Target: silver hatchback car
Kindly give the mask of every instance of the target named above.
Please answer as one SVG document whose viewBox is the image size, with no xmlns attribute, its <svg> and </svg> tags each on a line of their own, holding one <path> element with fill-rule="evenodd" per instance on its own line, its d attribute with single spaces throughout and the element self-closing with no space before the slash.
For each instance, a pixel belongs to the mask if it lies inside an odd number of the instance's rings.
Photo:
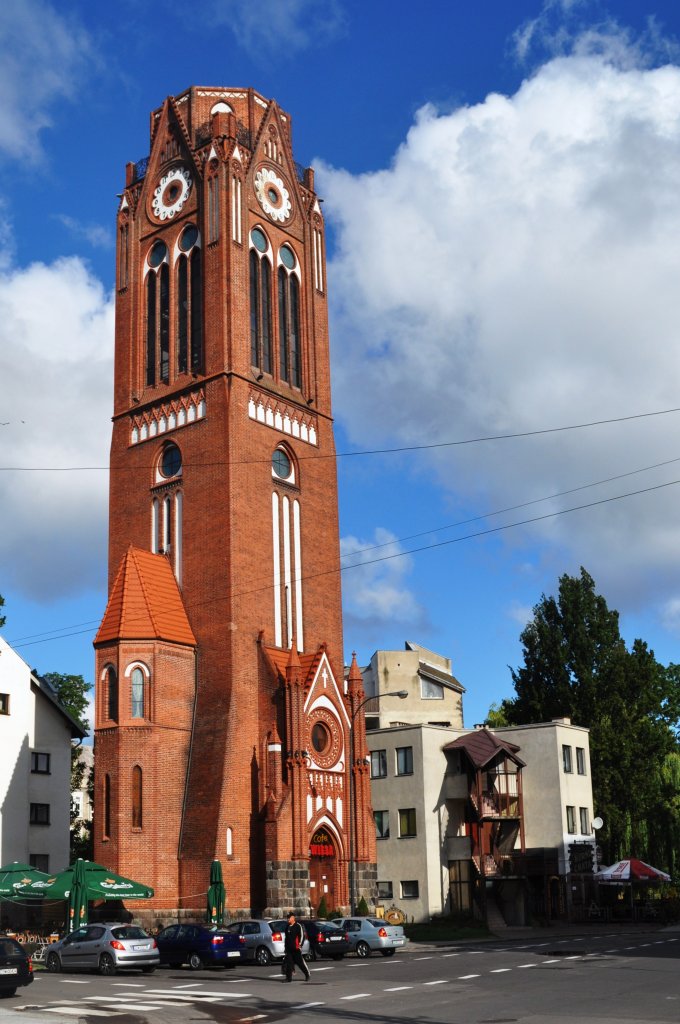
<svg viewBox="0 0 680 1024">
<path fill-rule="evenodd" d="M 243 921 L 237 921 L 227 926 L 226 930 L 238 935 L 242 947 L 245 951 L 245 959 L 256 963 L 262 966 L 268 966 L 273 960 L 282 961 L 285 955 L 285 932 L 287 925 L 287 920 L 250 919 Z M 303 956 L 307 957 L 309 953 L 309 942 L 306 937 L 302 949 Z"/>
<path fill-rule="evenodd" d="M 49 946 L 45 959 L 46 970 L 54 973 L 64 970 L 95 970 L 104 975 L 114 975 L 118 969 L 138 968 L 145 973 L 152 973 L 159 964 L 159 952 L 155 939 L 138 926 L 118 923 L 96 923 L 78 928 L 63 939 Z"/>
</svg>

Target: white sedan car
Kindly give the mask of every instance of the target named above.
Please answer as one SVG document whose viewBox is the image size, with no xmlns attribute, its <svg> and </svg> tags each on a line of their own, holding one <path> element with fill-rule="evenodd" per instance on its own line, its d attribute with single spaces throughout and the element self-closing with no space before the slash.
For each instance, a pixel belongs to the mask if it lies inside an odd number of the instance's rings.
<svg viewBox="0 0 680 1024">
<path fill-rule="evenodd" d="M 361 958 L 370 956 L 372 951 L 377 950 L 384 956 L 393 956 L 396 950 L 405 946 L 409 940 L 404 935 L 403 927 L 389 924 L 382 919 L 370 917 L 333 918 L 332 923 L 346 931 L 353 951 Z"/>
</svg>

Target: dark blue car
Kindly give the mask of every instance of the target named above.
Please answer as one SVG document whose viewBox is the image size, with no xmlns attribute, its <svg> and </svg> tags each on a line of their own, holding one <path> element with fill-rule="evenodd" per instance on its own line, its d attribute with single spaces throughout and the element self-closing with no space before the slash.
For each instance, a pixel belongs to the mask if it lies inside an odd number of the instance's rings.
<svg viewBox="0 0 680 1024">
<path fill-rule="evenodd" d="M 245 947 L 240 941 L 238 936 L 220 929 L 212 929 L 196 924 L 176 924 L 163 929 L 156 939 L 159 950 L 161 963 L 177 968 L 186 962 L 194 971 L 209 966 L 235 967 L 245 956 Z"/>
</svg>

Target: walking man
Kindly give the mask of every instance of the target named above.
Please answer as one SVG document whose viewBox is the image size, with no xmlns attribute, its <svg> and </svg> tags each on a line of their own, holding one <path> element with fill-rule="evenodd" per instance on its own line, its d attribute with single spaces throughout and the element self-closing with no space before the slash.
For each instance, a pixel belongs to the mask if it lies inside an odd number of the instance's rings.
<svg viewBox="0 0 680 1024">
<path fill-rule="evenodd" d="M 311 977 L 309 970 L 302 954 L 302 948 L 305 937 L 304 929 L 301 923 L 296 921 L 295 914 L 291 911 L 288 916 L 288 922 L 285 934 L 285 966 L 286 982 L 291 982 L 295 966 L 299 967 L 305 977 L 305 982 L 309 982 Z"/>
</svg>

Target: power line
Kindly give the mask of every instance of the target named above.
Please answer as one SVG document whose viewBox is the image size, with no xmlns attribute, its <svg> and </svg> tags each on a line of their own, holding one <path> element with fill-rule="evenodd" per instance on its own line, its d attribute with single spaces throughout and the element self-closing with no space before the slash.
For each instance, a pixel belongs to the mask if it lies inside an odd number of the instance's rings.
<svg viewBox="0 0 680 1024">
<path fill-rule="evenodd" d="M 488 435 L 452 441 L 388 448 L 341 452 L 330 454 L 298 455 L 299 461 L 309 461 L 348 458 L 361 456 L 395 454 L 401 453 L 432 450 L 495 441 L 526 438 L 614 424 L 667 415 L 680 412 L 680 407 L 580 423 L 505 434 Z M 110 466 L 67 466 L 63 467 L 47 466 L 26 467 L 22 466 L 0 466 L 0 472 L 50 472 L 54 473 L 73 472 L 107 471 Z M 219 466 L 255 465 L 270 461 L 266 459 L 224 460 L 196 463 L 185 463 L 186 468 L 209 468 Z M 143 469 L 150 469 L 150 464 L 137 467 L 116 467 L 115 472 L 132 472 Z"/>
<path fill-rule="evenodd" d="M 337 567 L 306 574 L 301 577 L 302 582 L 362 567 L 456 544 L 468 540 L 500 533 L 512 529 L 583 510 L 607 504 L 627 498 L 657 491 L 680 484 L 680 479 L 675 480 L 604 498 L 510 523 L 425 545 L 400 552 L 396 552 L 349 565 Z M 239 598 L 271 590 L 272 584 L 266 586 L 236 592 L 230 595 L 232 599 Z M 71 634 L 65 633 L 60 637 L 51 637 L 46 640 L 38 640 L 16 645 L 23 647 L 30 646 L 93 631 L 89 630 L 80 630 Z M 219 597 L 192 607 L 215 604 L 227 597 Z"/>
</svg>

